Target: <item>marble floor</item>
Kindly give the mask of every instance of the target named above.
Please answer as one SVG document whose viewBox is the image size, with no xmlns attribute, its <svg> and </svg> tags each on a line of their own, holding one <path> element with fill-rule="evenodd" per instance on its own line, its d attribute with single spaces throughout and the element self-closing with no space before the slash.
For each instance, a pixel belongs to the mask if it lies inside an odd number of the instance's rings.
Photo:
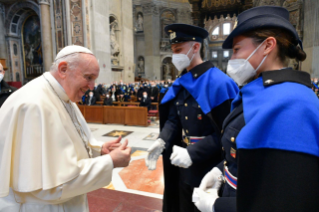
<svg viewBox="0 0 319 212">
<path fill-rule="evenodd" d="M 146 151 L 158 136 L 159 128 L 156 123 L 152 123 L 149 127 L 138 127 L 118 125 L 92 124 L 88 124 L 94 136 L 101 144 L 107 141 L 117 139 L 114 137 L 104 135 L 107 134 L 111 135 L 124 134 L 128 130 L 128 134 L 121 140 L 128 139 L 128 146 L 132 147 L 132 152 L 130 165 L 125 168 L 115 168 L 113 171 L 112 183 L 104 188 L 91 192 L 88 195 L 90 210 L 92 212 L 105 211 L 115 212 L 126 211 L 146 211 L 150 212 L 161 211 L 164 186 L 163 177 L 163 168 L 161 158 L 158 160 L 157 169 L 153 171 L 149 171 L 145 165 Z"/>
</svg>

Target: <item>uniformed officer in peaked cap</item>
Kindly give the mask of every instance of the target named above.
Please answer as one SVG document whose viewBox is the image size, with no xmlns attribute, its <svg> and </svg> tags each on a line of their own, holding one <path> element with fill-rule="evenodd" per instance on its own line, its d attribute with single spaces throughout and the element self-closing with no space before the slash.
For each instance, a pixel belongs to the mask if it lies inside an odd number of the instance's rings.
<svg viewBox="0 0 319 212">
<path fill-rule="evenodd" d="M 199 189 L 193 193 L 197 198 L 195 205 L 202 211 L 213 212 L 246 212 L 319 211 L 319 118 L 319 101 L 311 89 L 310 75 L 302 71 L 296 71 L 288 67 L 288 59 L 296 59 L 300 61 L 306 60 L 306 55 L 302 48 L 302 43 L 294 27 L 289 21 L 289 13 L 284 7 L 268 6 L 251 8 L 238 16 L 238 25 L 223 43 L 223 49 L 233 48 L 233 54 L 227 68 L 228 75 L 232 77 L 238 85 L 243 86 L 240 93 L 232 103 L 232 111 L 223 123 L 222 142 L 225 158 L 220 164 L 212 169 L 203 179 Z M 221 188 L 219 196 L 215 193 Z M 210 188 L 210 193 L 205 192 Z"/>
<path fill-rule="evenodd" d="M 165 27 L 165 31 L 169 36 L 173 53 L 172 57 L 172 61 L 176 68 L 182 72 L 169 89 L 162 100 L 160 106 L 160 124 L 161 132 L 158 139 L 154 143 L 148 150 L 148 155 L 146 159 L 146 165 L 151 170 L 156 169 L 156 163 L 161 153 L 163 152 L 165 186 L 163 212 L 191 212 L 198 211 L 192 201 L 193 188 L 198 187 L 202 178 L 208 171 L 222 160 L 220 140 L 220 132 L 224 118 L 228 115 L 232 99 L 234 99 L 238 91 L 238 88 L 234 81 L 217 68 L 210 62 L 203 62 L 200 53 L 203 40 L 208 36 L 208 32 L 204 29 L 199 27 L 183 24 L 173 24 Z"/>
</svg>

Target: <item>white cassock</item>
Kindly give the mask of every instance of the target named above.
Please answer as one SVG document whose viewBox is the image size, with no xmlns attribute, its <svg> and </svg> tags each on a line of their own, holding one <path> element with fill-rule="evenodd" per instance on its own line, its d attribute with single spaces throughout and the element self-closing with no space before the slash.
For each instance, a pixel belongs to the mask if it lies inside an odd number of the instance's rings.
<svg viewBox="0 0 319 212">
<path fill-rule="evenodd" d="M 63 88 L 51 74 L 47 73 L 30 82 L 10 96 L 3 105 L 0 110 L 0 212 L 76 212 L 89 211 L 86 193 L 108 185 L 112 180 L 113 161 L 109 155 L 100 156 L 101 148 L 93 137 L 87 124 L 76 104 L 70 101 Z M 95 157 L 90 158 L 89 153 Z"/>
</svg>

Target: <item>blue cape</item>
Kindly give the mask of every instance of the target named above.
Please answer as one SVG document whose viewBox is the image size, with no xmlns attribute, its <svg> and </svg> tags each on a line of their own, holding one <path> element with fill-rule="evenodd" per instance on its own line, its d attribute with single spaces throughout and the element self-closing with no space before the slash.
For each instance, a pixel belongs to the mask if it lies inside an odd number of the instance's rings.
<svg viewBox="0 0 319 212">
<path fill-rule="evenodd" d="M 244 118 L 246 124 L 237 137 L 237 145 L 238 149 L 249 149 L 268 148 L 306 153 L 319 157 L 319 103 L 318 99 L 312 90 L 306 86 L 298 83 L 290 82 L 286 82 L 265 87 L 263 85 L 263 80 L 260 76 L 259 78 L 248 84 L 241 89 L 244 114 Z M 238 101 L 234 101 L 233 104 L 238 104 Z"/>
<path fill-rule="evenodd" d="M 186 73 L 176 80 L 170 88 L 160 103 L 162 104 L 166 103 L 175 98 L 183 86 L 188 92 L 189 92 L 201 107 L 202 111 L 206 114 L 210 112 L 214 108 L 222 103 L 227 100 L 235 98 L 238 92 L 238 87 L 234 81 L 223 72 L 217 68 L 213 67 L 208 70 L 203 74 L 197 78 L 194 78 L 191 72 Z"/>
</svg>

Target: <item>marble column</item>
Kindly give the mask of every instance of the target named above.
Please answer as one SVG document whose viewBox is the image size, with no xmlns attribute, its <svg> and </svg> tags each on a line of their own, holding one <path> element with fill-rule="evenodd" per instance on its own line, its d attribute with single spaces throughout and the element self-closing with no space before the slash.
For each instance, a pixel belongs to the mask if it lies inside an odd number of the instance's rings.
<svg viewBox="0 0 319 212">
<path fill-rule="evenodd" d="M 5 28 L 4 24 L 5 16 L 5 10 L 4 5 L 0 3 L 0 37 L 0 58 L 2 58 L 6 59 L 6 65 L 8 66 L 7 48 L 7 46 L 5 36 Z M 6 73 L 5 76 L 4 80 L 7 81 L 11 81 L 11 78 L 10 73 Z"/>
<path fill-rule="evenodd" d="M 42 36 L 42 50 L 44 66 L 44 71 L 49 71 L 52 63 L 53 61 L 53 56 L 52 51 L 53 53 L 52 40 L 50 14 L 50 0 L 38 0 L 39 4 L 40 4 L 41 18 L 41 26 L 42 32 L 41 30 Z"/>
</svg>

